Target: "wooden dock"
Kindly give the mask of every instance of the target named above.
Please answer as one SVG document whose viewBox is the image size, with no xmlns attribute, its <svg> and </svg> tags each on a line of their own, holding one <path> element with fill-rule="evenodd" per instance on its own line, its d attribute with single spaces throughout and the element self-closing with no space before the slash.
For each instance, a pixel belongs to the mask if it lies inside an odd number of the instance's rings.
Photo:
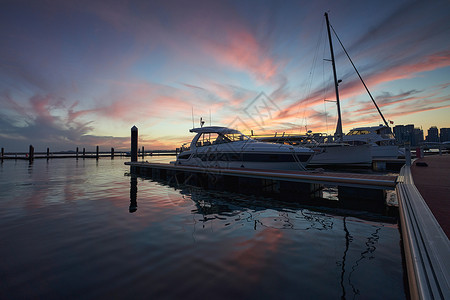
<svg viewBox="0 0 450 300">
<path fill-rule="evenodd" d="M 189 172 L 203 174 L 223 175 L 244 177 L 266 179 L 287 181 L 309 183 L 316 183 L 352 187 L 379 189 L 394 189 L 396 184 L 396 176 L 392 176 L 365 174 L 324 172 L 314 171 L 291 171 L 248 169 L 239 169 L 207 168 L 191 166 L 169 164 L 142 162 L 126 162 L 125 164 L 134 168 L 134 172 L 144 175 L 151 174 L 153 170 L 162 170 L 172 172 Z"/>
<path fill-rule="evenodd" d="M 416 160 L 412 166 L 405 165 L 400 172 L 397 188 L 402 235 L 405 254 L 409 286 L 412 299 L 450 299 L 450 244 L 448 236 L 450 222 L 449 218 L 450 198 L 450 155 L 426 157 Z"/>
<path fill-rule="evenodd" d="M 0 156 L 0 161 L 7 160 L 29 160 L 31 161 L 35 159 L 48 159 L 71 158 L 82 159 L 97 158 L 131 157 L 130 153 L 125 151 L 114 151 L 114 147 L 109 151 L 91 151 L 87 152 L 84 148 L 83 151 L 73 151 L 51 152 L 47 148 L 47 152 L 35 152 L 31 145 L 29 152 L 13 152 L 5 153 L 3 147 Z M 146 151 L 138 152 L 138 157 L 159 156 L 174 156 L 178 153 L 174 150 L 155 150 L 151 151 Z"/>
<path fill-rule="evenodd" d="M 321 205 L 327 205 L 381 212 L 386 210 L 387 190 L 395 190 L 396 176 L 392 176 L 312 171 L 288 171 L 235 168 L 226 169 L 220 168 L 205 168 L 192 166 L 143 162 L 126 162 L 125 164 L 130 166 L 130 172 L 135 175 L 149 177 L 158 180 L 165 180 L 172 183 L 199 186 L 214 190 L 224 190 L 255 195 L 265 195 L 289 201 L 313 202 L 310 204 Z M 329 200 L 323 196 L 323 189 L 328 186 L 337 187 L 339 201 Z"/>
</svg>

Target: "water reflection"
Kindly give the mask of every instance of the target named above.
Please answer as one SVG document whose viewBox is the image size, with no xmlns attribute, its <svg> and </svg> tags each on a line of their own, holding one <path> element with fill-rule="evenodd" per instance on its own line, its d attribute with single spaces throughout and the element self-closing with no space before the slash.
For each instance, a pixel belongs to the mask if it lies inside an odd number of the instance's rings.
<svg viewBox="0 0 450 300">
<path fill-rule="evenodd" d="M 299 203 L 283 202 L 269 197 L 244 195 L 225 191 L 207 190 L 202 188 L 159 179 L 148 180 L 165 186 L 176 192 L 167 194 L 173 204 L 177 205 L 182 197 L 184 206 L 187 198 L 192 202 L 194 209 L 191 209 L 191 215 L 202 216 L 194 221 L 192 235 L 195 241 L 199 223 L 203 229 L 213 225 L 216 231 L 220 228 L 234 227 L 238 228 L 247 226 L 258 235 L 264 234 L 265 243 L 257 247 L 251 246 L 253 255 L 261 256 L 262 261 L 268 259 L 266 252 L 258 254 L 260 246 L 267 251 L 267 241 L 275 239 L 277 244 L 282 244 L 283 231 L 303 231 L 330 232 L 332 239 L 338 239 L 337 244 L 344 240 L 344 246 L 338 246 L 333 250 L 336 254 L 335 264 L 339 269 L 340 276 L 335 280 L 340 284 L 341 294 L 341 299 L 354 298 L 358 296 L 364 288 L 358 274 L 368 272 L 360 269 L 365 261 L 377 259 L 376 251 L 382 224 L 373 223 L 378 218 L 380 222 L 395 223 L 397 219 L 380 215 L 376 216 L 371 213 L 355 212 L 353 217 L 351 211 L 334 208 L 305 206 Z M 137 177 L 129 174 L 130 178 L 130 213 L 137 210 Z M 370 229 L 352 234 L 350 226 L 361 224 Z M 240 266 L 239 258 L 233 263 Z M 342 220 L 342 226 L 335 226 Z M 274 250 L 274 255 L 282 250 Z M 241 253 L 239 257 L 248 256 Z M 282 246 L 273 244 L 277 248 Z M 145 184 L 146 180 L 141 183 Z"/>
<path fill-rule="evenodd" d="M 7 247 L 0 247 L 0 256 L 5 258 L 1 267 L 5 280 L 0 286 L 0 294 L 9 299 L 48 298 L 70 298 L 75 294 L 88 299 L 109 298 L 135 298 L 137 294 L 146 299 L 199 299 L 207 295 L 219 299 L 290 299 L 295 298 L 314 299 L 360 298 L 404 299 L 398 227 L 394 222 L 379 221 L 364 214 L 324 207 L 306 206 L 302 204 L 281 202 L 271 197 L 245 195 L 235 192 L 217 191 L 123 175 L 130 169 L 119 158 L 99 160 L 98 167 L 96 160 L 36 160 L 30 170 L 26 161 L 9 161 L 0 168 L 0 236 L 2 241 L 8 241 Z"/>
<path fill-rule="evenodd" d="M 361 262 L 366 259 L 375 259 L 376 257 L 374 254 L 376 250 L 376 246 L 379 239 L 379 235 L 380 227 L 376 228 L 374 232 L 367 237 L 365 244 L 365 248 L 361 249 L 360 256 L 352 265 L 349 272 L 346 269 L 347 254 L 349 250 L 350 245 L 353 241 L 353 237 L 350 232 L 347 226 L 347 217 L 343 217 L 343 227 L 345 234 L 345 246 L 343 254 L 342 261 L 336 263 L 341 266 L 341 278 L 340 283 L 342 291 L 341 299 L 345 299 L 350 298 L 354 299 L 358 295 L 360 295 L 360 290 L 356 286 L 353 280 L 353 275 L 361 265 Z M 351 289 L 352 297 L 347 297 L 346 287 L 348 285 Z M 347 274 L 347 280 L 345 283 L 346 272 Z"/>
<path fill-rule="evenodd" d="M 132 213 L 136 212 L 137 210 L 137 178 L 135 175 L 131 175 L 130 178 L 130 201 L 129 212 Z"/>
</svg>

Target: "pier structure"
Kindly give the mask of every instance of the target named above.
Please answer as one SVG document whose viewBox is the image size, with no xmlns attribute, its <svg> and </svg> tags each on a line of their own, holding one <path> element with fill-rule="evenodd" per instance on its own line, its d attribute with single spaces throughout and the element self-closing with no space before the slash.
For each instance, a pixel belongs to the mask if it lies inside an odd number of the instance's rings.
<svg viewBox="0 0 450 300">
<path fill-rule="evenodd" d="M 42 159 L 73 158 L 77 159 L 82 158 L 109 158 L 130 156 L 129 152 L 123 151 L 117 151 L 112 146 L 110 151 L 100 151 L 100 148 L 97 155 L 97 149 L 93 151 L 87 151 L 84 147 L 80 153 L 78 146 L 75 151 L 58 151 L 52 152 L 48 146 L 44 152 L 35 151 L 34 147 L 32 154 L 33 160 L 38 159 Z M 2 147 L 3 151 L 0 155 L 0 160 L 30 160 L 30 151 L 26 152 L 6 152 Z M 150 156 L 172 156 L 176 154 L 175 150 L 171 151 L 165 150 L 152 150 L 139 155 L 143 157 Z"/>
<path fill-rule="evenodd" d="M 303 200 L 305 199 L 322 198 L 322 191 L 325 186 L 338 186 L 339 199 L 343 201 L 375 202 L 384 206 L 386 199 L 386 190 L 394 190 L 396 183 L 396 176 L 325 172 L 317 171 L 292 171 L 233 168 L 224 169 L 220 168 L 208 168 L 182 165 L 142 162 L 126 162 L 125 164 L 130 166 L 131 173 L 138 176 L 144 176 L 185 184 L 200 186 L 210 189 L 223 189 L 256 194 L 271 194 L 287 196 L 291 199 Z"/>
<path fill-rule="evenodd" d="M 450 299 L 450 243 L 449 239 L 450 227 L 450 155 L 435 155 L 416 159 L 412 165 L 407 164 L 401 169 L 396 189 L 399 205 L 399 211 L 402 237 L 405 254 L 406 266 L 411 299 Z"/>
</svg>

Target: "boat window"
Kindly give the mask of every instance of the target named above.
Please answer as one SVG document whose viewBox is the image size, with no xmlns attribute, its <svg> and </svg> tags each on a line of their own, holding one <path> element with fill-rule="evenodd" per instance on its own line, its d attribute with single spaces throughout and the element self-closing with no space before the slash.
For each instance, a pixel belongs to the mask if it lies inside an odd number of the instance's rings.
<svg viewBox="0 0 450 300">
<path fill-rule="evenodd" d="M 241 134 L 231 134 L 211 133 L 203 133 L 198 139 L 196 145 L 198 147 L 220 144 L 228 143 L 238 141 L 245 141 L 249 139 L 249 138 Z"/>
<path fill-rule="evenodd" d="M 361 145 L 368 144 L 364 141 L 348 141 L 345 143 L 352 145 Z"/>
<path fill-rule="evenodd" d="M 224 134 L 224 141 L 225 139 L 227 143 L 228 142 L 243 141 L 247 141 L 249 138 L 241 134 Z"/>
<path fill-rule="evenodd" d="M 198 139 L 196 145 L 198 147 L 208 146 L 215 143 L 219 135 L 216 133 L 202 133 L 200 137 Z"/>
<path fill-rule="evenodd" d="M 352 130 L 346 135 L 361 135 L 370 134 L 371 132 L 367 130 Z"/>
</svg>

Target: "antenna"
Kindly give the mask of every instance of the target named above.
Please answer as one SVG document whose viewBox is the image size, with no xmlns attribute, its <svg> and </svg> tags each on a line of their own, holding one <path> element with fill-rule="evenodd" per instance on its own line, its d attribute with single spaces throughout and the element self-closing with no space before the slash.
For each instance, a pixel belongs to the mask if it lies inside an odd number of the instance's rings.
<svg viewBox="0 0 450 300">
<path fill-rule="evenodd" d="M 204 122 L 201 116 L 200 121 L 200 127 L 204 127 L 203 126 L 205 122 L 205 120 Z"/>
</svg>

